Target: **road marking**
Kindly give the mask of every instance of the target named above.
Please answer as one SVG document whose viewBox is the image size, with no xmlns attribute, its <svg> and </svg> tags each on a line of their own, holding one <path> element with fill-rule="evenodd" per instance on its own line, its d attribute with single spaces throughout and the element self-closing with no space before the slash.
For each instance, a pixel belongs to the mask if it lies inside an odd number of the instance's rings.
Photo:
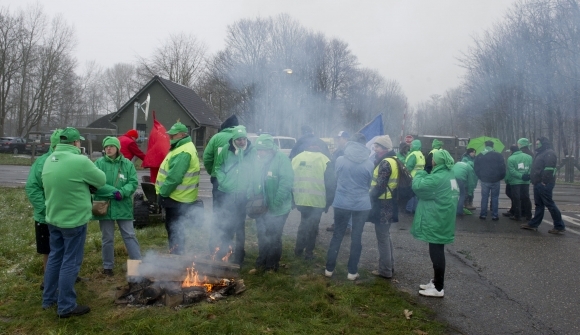
<svg viewBox="0 0 580 335">
<path fill-rule="evenodd" d="M 580 219 L 579 219 L 565 215 L 562 215 L 562 219 L 563 218 L 568 222 L 575 225 L 580 226 Z"/>
<path fill-rule="evenodd" d="M 580 232 L 573 230 L 567 227 L 566 228 L 566 232 L 570 232 L 576 234 L 576 235 L 580 235 Z M 543 222 L 545 222 L 553 226 L 553 222 L 544 219 Z"/>
</svg>

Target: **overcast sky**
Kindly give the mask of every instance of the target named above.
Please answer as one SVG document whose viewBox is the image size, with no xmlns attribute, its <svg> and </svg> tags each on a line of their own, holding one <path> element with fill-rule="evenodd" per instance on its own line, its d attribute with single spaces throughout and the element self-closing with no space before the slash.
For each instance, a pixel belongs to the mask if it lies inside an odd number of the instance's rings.
<svg viewBox="0 0 580 335">
<path fill-rule="evenodd" d="M 120 62 L 134 62 L 137 55 L 148 57 L 151 49 L 171 33 L 192 33 L 207 45 L 212 53 L 223 48 L 227 26 L 242 18 L 250 18 L 274 16 L 281 13 L 287 13 L 307 28 L 324 33 L 329 38 L 335 37 L 348 43 L 362 66 L 378 70 L 384 77 L 399 81 L 412 106 L 434 94 L 442 94 L 448 89 L 458 85 L 462 74 L 457 59 L 472 43 L 473 38 L 499 22 L 516 0 L 270 0 L 129 0 L 45 0 L 40 2 L 46 13 L 52 16 L 60 13 L 75 29 L 78 43 L 75 52 L 80 65 L 92 60 L 106 68 Z M 8 5 L 13 10 L 36 2 L 29 0 L 0 0 L 1 7 Z"/>
</svg>

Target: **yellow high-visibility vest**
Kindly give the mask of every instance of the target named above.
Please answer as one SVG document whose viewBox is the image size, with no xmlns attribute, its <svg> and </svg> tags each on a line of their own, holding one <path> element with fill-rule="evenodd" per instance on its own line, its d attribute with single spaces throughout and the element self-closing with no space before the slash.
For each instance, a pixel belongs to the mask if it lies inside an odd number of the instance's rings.
<svg viewBox="0 0 580 335">
<path fill-rule="evenodd" d="M 330 160 L 323 153 L 304 151 L 292 159 L 292 167 L 294 171 L 294 176 L 293 193 L 295 205 L 322 208 L 326 208 L 326 193 L 324 177 L 327 165 Z"/>
<path fill-rule="evenodd" d="M 421 151 L 417 150 L 410 153 L 407 157 L 408 160 L 411 155 L 414 155 L 416 158 L 416 163 L 412 171 L 410 171 L 411 176 L 414 177 L 419 170 L 424 170 L 426 161 L 424 156 Z"/>
<path fill-rule="evenodd" d="M 391 167 L 391 174 L 388 183 L 388 187 L 385 192 L 379 196 L 379 199 L 392 199 L 392 195 L 389 189 L 393 190 L 397 187 L 398 177 L 399 172 L 398 171 L 398 167 L 394 157 L 388 157 L 382 160 L 387 161 Z M 371 188 L 377 185 L 377 181 L 379 168 L 380 164 L 374 169 L 373 178 L 371 184 Z"/>
<path fill-rule="evenodd" d="M 183 152 L 189 153 L 191 157 L 189 166 L 184 176 L 182 181 L 170 195 L 170 198 L 176 201 L 184 203 L 189 203 L 193 202 L 197 199 L 199 183 L 199 177 L 200 171 L 199 160 L 196 149 L 192 142 L 188 142 L 169 152 L 161 164 L 155 184 L 156 191 L 159 195 L 159 190 L 164 183 L 167 177 L 169 169 L 169 162 L 171 158 Z"/>
</svg>

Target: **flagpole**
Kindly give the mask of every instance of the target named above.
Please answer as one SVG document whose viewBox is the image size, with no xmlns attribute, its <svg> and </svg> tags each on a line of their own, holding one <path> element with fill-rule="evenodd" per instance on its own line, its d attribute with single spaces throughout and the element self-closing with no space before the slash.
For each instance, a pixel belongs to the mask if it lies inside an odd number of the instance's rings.
<svg viewBox="0 0 580 335">
<path fill-rule="evenodd" d="M 403 142 L 404 131 L 405 127 L 406 120 L 407 108 L 407 103 L 406 101 L 405 106 L 404 115 L 402 124 L 400 138 L 400 142 Z"/>
</svg>

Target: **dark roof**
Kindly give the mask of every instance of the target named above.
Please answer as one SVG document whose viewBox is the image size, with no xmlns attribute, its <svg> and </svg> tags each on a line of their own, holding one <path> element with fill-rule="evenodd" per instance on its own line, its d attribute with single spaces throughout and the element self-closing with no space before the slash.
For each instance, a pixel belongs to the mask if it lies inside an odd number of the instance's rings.
<svg viewBox="0 0 580 335">
<path fill-rule="evenodd" d="M 114 116 L 115 112 L 113 112 L 99 118 L 94 121 L 88 125 L 87 124 L 87 128 L 101 128 L 112 129 L 116 129 L 115 125 L 109 122 L 109 118 L 110 119 Z"/>
<path fill-rule="evenodd" d="M 202 126 L 208 126 L 220 129 L 221 122 L 217 116 L 201 99 L 192 89 L 155 75 L 151 80 L 111 117 L 109 121 L 113 121 L 118 115 L 124 109 L 135 101 L 135 97 L 139 96 L 146 89 L 154 82 L 158 81 L 184 110 L 198 124 Z"/>
</svg>

